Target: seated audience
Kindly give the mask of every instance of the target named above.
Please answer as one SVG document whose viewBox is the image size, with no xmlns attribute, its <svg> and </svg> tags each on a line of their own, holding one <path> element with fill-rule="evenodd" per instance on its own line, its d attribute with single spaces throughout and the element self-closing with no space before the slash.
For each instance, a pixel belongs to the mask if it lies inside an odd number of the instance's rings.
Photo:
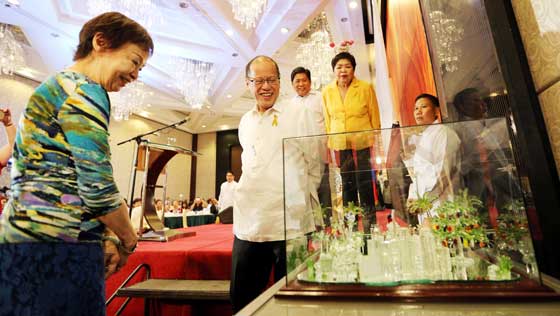
<svg viewBox="0 0 560 316">
<path fill-rule="evenodd" d="M 207 201 L 207 207 L 208 213 L 210 213 L 214 215 L 217 215 L 219 210 L 218 201 L 214 198 L 209 198 Z"/>
<path fill-rule="evenodd" d="M 190 208 L 190 211 L 195 212 L 199 212 L 203 210 L 206 206 L 204 200 L 203 201 L 200 197 L 196 197 L 194 201 Z"/>
<path fill-rule="evenodd" d="M 187 212 L 189 209 L 189 205 L 187 200 L 183 200 L 181 203 L 181 212 Z"/>
<path fill-rule="evenodd" d="M 155 207 L 158 218 L 162 219 L 164 211 L 163 201 L 160 199 L 156 199 L 155 202 Z"/>
<path fill-rule="evenodd" d="M 173 200 L 171 208 L 171 212 L 178 213 L 182 213 L 182 209 L 178 200 Z"/>
<path fill-rule="evenodd" d="M 149 230 L 149 226 L 145 218 L 142 219 L 143 228 L 142 232 L 139 231 L 140 223 L 143 212 L 142 211 L 142 199 L 140 198 L 135 198 L 132 204 L 131 221 L 135 231 L 139 234 L 140 234 L 148 230 Z"/>
</svg>

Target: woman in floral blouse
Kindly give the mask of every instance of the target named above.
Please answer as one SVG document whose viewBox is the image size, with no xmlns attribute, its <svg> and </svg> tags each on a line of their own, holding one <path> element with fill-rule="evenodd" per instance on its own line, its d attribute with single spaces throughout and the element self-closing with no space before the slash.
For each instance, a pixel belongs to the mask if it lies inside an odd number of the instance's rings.
<svg viewBox="0 0 560 316">
<path fill-rule="evenodd" d="M 82 27 L 73 66 L 46 79 L 31 96 L 18 127 L 13 156 L 11 193 L 0 222 L 0 315 L 105 315 L 103 275 L 107 276 L 123 265 L 136 246 L 137 238 L 129 219 L 127 210 L 113 178 L 108 139 L 109 118 L 111 109 L 107 92 L 118 91 L 127 84 L 137 79 L 139 72 L 153 51 L 153 40 L 143 27 L 120 13 L 112 12 L 95 17 Z"/>
</svg>

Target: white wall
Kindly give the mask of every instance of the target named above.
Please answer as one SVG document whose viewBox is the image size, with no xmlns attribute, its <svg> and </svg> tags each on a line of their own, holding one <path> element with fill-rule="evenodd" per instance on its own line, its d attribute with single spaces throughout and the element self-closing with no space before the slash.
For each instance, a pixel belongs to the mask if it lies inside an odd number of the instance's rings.
<svg viewBox="0 0 560 316">
<path fill-rule="evenodd" d="M 216 167 L 216 141 L 217 133 L 205 133 L 198 135 L 198 152 L 203 154 L 197 158 L 196 190 L 196 195 L 205 199 L 212 197 L 216 197 L 215 187 Z"/>
<path fill-rule="evenodd" d="M 112 119 L 109 129 L 110 135 L 109 141 L 111 148 L 115 180 L 123 197 L 130 198 L 129 190 L 134 149 L 134 141 L 120 146 L 116 144 L 131 137 L 157 129 L 162 127 L 163 125 L 145 119 L 138 116 L 133 116 L 127 121 L 122 121 L 118 122 Z M 167 166 L 167 191 L 166 196 L 172 199 L 189 198 L 190 177 L 191 165 L 191 157 L 183 154 L 178 154 L 170 160 Z M 152 142 L 166 144 L 168 143 L 168 136 L 177 139 L 172 145 L 191 149 L 192 143 L 192 135 L 185 132 L 173 129 L 169 129 L 159 133 L 159 136 L 152 135 L 145 138 Z M 140 197 L 140 192 L 143 181 L 143 172 L 137 172 L 135 191 L 134 197 Z M 158 184 L 163 184 L 165 180 L 165 175 L 161 174 L 158 180 Z M 161 197 L 162 191 L 158 189 L 156 192 L 156 197 Z"/>
</svg>

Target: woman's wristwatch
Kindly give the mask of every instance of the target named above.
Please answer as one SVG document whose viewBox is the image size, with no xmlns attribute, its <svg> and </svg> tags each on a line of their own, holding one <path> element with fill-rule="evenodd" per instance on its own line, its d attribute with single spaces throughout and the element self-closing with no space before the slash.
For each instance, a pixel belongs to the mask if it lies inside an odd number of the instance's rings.
<svg viewBox="0 0 560 316">
<path fill-rule="evenodd" d="M 119 250 L 120 251 L 124 253 L 129 255 L 133 253 L 135 250 L 137 246 L 137 243 L 136 243 L 129 249 L 126 248 L 123 244 L 116 236 L 109 235 L 105 235 L 102 237 L 102 241 L 103 241 L 107 240 L 112 242 L 116 245 Z"/>
</svg>

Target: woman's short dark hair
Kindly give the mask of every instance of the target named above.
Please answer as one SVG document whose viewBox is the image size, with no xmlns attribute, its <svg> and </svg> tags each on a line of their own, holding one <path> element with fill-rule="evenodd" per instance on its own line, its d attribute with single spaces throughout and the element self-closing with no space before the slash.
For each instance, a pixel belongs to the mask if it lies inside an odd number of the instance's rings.
<svg viewBox="0 0 560 316">
<path fill-rule="evenodd" d="M 291 76 L 291 81 L 292 83 L 294 79 L 297 74 L 301 74 L 302 73 L 306 75 L 309 81 L 311 81 L 311 75 L 310 70 L 303 67 L 297 67 L 292 71 Z"/>
<path fill-rule="evenodd" d="M 132 43 L 138 45 L 147 52 L 151 57 L 154 47 L 153 42 L 151 37 L 145 28 L 138 23 L 122 14 L 117 12 L 106 12 L 86 22 L 82 28 L 79 35 L 79 43 L 73 58 L 74 62 L 88 56 L 93 49 L 92 41 L 96 33 L 102 33 L 104 39 L 108 41 L 108 47 L 113 49 L 118 48 L 127 43 Z"/>
<path fill-rule="evenodd" d="M 435 96 L 430 94 L 424 93 L 419 95 L 418 95 L 415 100 L 415 104 L 419 99 L 425 98 L 429 100 L 435 107 L 439 107 L 439 99 Z"/>
<path fill-rule="evenodd" d="M 331 64 L 333 70 L 333 72 L 336 65 L 340 60 L 344 59 L 349 60 L 354 70 L 356 69 L 356 63 L 355 59 L 353 55 L 347 52 L 342 52 L 340 53 L 339 53 L 332 59 Z"/>
</svg>

